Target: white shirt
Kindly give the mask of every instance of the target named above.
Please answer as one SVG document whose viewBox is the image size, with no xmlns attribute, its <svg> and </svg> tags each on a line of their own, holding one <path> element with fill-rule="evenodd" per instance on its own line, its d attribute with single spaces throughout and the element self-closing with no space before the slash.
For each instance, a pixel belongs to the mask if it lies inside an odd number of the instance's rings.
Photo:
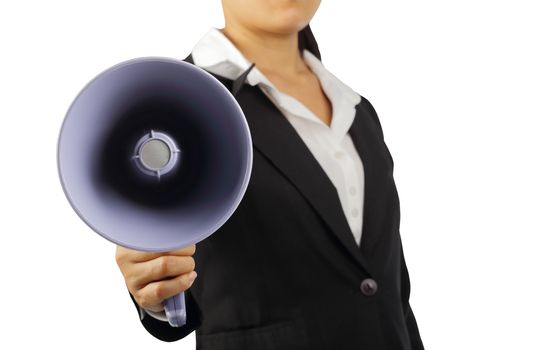
<svg viewBox="0 0 539 350">
<path fill-rule="evenodd" d="M 255 66 L 246 77 L 246 83 L 260 88 L 283 114 L 294 128 L 336 188 L 341 205 L 356 242 L 359 245 L 361 239 L 364 195 L 364 171 L 362 162 L 348 133 L 356 113 L 355 107 L 360 101 L 362 97 L 337 78 L 326 69 L 318 58 L 308 51 L 303 50 L 303 59 L 320 81 L 322 88 L 332 105 L 332 119 L 329 127 L 324 123 L 311 111 L 295 98 L 279 91 Z M 191 51 L 194 64 L 212 73 L 231 79 L 235 79 L 252 65 L 227 37 L 218 28 L 211 28 L 198 42 Z M 166 321 L 166 315 L 145 311 L 156 318 Z"/>
</svg>

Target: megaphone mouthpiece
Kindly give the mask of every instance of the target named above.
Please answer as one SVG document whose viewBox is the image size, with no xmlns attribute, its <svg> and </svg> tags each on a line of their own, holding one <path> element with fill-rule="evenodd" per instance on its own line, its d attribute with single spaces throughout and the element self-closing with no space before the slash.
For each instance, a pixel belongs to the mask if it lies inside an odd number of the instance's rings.
<svg viewBox="0 0 539 350">
<path fill-rule="evenodd" d="M 180 160 L 180 151 L 172 137 L 163 132 L 157 132 L 151 129 L 150 132 L 142 136 L 137 142 L 135 146 L 133 159 L 139 170 L 145 174 L 154 177 L 159 181 L 163 175 L 165 175 L 171 172 L 177 167 Z"/>
</svg>

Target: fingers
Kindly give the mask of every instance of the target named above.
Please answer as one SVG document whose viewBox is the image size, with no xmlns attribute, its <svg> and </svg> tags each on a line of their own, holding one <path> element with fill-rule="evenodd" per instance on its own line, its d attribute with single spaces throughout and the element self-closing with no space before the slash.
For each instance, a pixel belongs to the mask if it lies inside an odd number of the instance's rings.
<svg viewBox="0 0 539 350">
<path fill-rule="evenodd" d="M 192 271 L 192 272 L 180 275 L 174 278 L 150 283 L 143 288 L 137 291 L 135 298 L 137 302 L 142 308 L 158 311 L 159 306 L 165 300 L 188 289 L 193 283 L 193 282 L 196 277 L 196 272 Z"/>
<path fill-rule="evenodd" d="M 139 305 L 147 310 L 156 311 L 163 310 L 162 301 L 189 288 L 193 282 L 196 275 L 194 271 L 195 265 L 195 261 L 192 255 L 195 253 L 196 246 L 192 245 L 178 250 L 165 253 L 151 253 L 138 251 L 118 246 L 116 252 L 116 261 L 124 277 L 127 287 Z"/>
<path fill-rule="evenodd" d="M 187 246 L 181 249 L 173 251 L 166 253 L 169 255 L 183 256 L 188 255 L 194 255 L 194 254 L 196 250 L 196 246 L 194 243 L 193 245 Z"/>
<path fill-rule="evenodd" d="M 196 245 L 194 244 L 189 246 L 188 246 L 181 249 L 169 252 L 161 253 L 163 252 L 146 252 L 129 249 L 118 245 L 116 253 L 116 260 L 118 261 L 127 260 L 133 262 L 143 262 L 152 260 L 159 257 L 163 255 L 184 256 L 189 255 L 193 255 L 196 250 Z"/>
<path fill-rule="evenodd" d="M 163 255 L 152 260 L 133 264 L 130 270 L 130 274 L 131 278 L 130 282 L 134 288 L 141 288 L 150 283 L 156 281 L 178 276 L 193 271 L 195 268 L 195 259 L 191 256 L 179 256 Z"/>
</svg>

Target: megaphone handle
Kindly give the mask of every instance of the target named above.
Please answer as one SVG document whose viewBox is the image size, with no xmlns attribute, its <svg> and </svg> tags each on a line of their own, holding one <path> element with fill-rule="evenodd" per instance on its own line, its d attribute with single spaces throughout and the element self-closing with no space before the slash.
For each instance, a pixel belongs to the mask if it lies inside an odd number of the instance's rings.
<svg viewBox="0 0 539 350">
<path fill-rule="evenodd" d="M 165 300 L 165 306 L 164 304 L 165 311 L 169 324 L 173 327 L 180 327 L 186 324 L 186 315 L 185 296 L 184 291 L 178 294 Z"/>
</svg>

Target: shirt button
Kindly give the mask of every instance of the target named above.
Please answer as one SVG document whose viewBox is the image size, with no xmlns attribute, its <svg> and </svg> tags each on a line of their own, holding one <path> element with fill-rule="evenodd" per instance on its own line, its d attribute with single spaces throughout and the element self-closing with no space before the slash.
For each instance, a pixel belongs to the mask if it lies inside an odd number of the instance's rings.
<svg viewBox="0 0 539 350">
<path fill-rule="evenodd" d="M 373 296 L 377 291 L 378 287 L 377 283 L 374 279 L 368 278 L 366 279 L 365 279 L 361 282 L 360 289 L 363 294 L 367 296 Z"/>
<path fill-rule="evenodd" d="M 357 192 L 355 187 L 350 187 L 349 192 L 350 195 L 355 195 Z"/>
<path fill-rule="evenodd" d="M 358 217 L 359 213 L 358 209 L 357 208 L 353 208 L 351 212 L 352 216 L 354 217 Z"/>
</svg>

